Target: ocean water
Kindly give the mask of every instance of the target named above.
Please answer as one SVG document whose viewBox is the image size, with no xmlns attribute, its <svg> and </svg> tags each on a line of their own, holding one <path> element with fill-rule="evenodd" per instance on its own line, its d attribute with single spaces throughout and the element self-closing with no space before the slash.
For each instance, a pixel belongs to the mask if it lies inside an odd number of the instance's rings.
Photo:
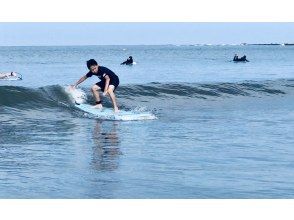
<svg viewBox="0 0 294 220">
<path fill-rule="evenodd" d="M 294 46 L 192 46 L 163 45 L 165 46 L 93 46 L 49 47 L 0 47 L 0 72 L 11 71 L 21 72 L 23 81 L 0 81 L 0 198 L 294 198 L 294 161 Z M 120 85 L 116 92 L 119 107 L 126 110 L 149 111 L 157 116 L 158 120 L 142 121 L 103 121 L 92 118 L 75 109 L 64 89 L 78 80 L 87 70 L 84 62 L 91 58 L 97 59 L 98 63 L 111 69 L 120 77 Z M 97 82 L 97 78 L 91 77 L 80 86 L 87 94 L 89 104 L 94 102 L 89 87 Z M 248 63 L 235 63 L 230 61 L 235 53 L 247 55 Z M 132 66 L 124 66 L 118 65 L 123 61 L 132 54 L 137 64 Z M 105 107 L 111 107 L 110 101 L 105 99 Z"/>
</svg>

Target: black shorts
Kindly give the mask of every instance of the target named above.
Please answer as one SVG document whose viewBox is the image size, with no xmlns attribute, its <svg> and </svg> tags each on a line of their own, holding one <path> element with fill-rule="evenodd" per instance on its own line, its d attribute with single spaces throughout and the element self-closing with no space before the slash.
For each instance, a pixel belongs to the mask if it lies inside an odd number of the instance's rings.
<svg viewBox="0 0 294 220">
<path fill-rule="evenodd" d="M 110 80 L 110 81 L 109 85 L 113 85 L 114 87 L 114 91 L 115 91 L 119 84 L 119 79 L 115 79 L 117 80 Z M 101 81 L 95 84 L 100 87 L 103 92 L 104 92 L 105 85 L 105 81 Z"/>
</svg>

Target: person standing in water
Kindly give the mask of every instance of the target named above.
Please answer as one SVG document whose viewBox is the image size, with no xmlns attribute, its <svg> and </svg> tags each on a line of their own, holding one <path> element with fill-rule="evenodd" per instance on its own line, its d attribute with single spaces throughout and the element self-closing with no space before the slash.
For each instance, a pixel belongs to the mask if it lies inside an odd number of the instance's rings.
<svg viewBox="0 0 294 220">
<path fill-rule="evenodd" d="M 119 110 L 116 102 L 116 98 L 114 92 L 118 86 L 119 84 L 119 78 L 114 72 L 107 68 L 103 66 L 99 66 L 97 62 L 93 59 L 91 59 L 87 61 L 87 66 L 89 70 L 89 72 L 85 75 L 80 78 L 73 86 L 75 88 L 84 81 L 88 78 L 93 76 L 94 75 L 98 77 L 101 81 L 93 85 L 91 89 L 96 102 L 94 106 L 92 107 L 100 109 L 103 107 L 102 104 L 99 93 L 100 89 L 103 93 L 103 96 L 109 95 L 113 105 L 114 111 L 115 113 L 119 112 Z"/>
</svg>

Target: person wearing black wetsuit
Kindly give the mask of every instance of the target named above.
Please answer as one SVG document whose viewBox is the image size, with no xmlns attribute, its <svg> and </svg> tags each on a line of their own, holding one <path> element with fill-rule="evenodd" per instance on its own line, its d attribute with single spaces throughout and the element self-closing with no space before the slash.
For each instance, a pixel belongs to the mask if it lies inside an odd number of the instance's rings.
<svg viewBox="0 0 294 220">
<path fill-rule="evenodd" d="M 246 57 L 246 55 L 245 55 L 239 59 L 242 61 L 249 62 Z"/>
<path fill-rule="evenodd" d="M 101 81 L 92 86 L 92 92 L 95 98 L 96 102 L 95 108 L 102 108 L 102 103 L 99 94 L 99 90 L 103 91 L 103 96 L 109 95 L 111 99 L 115 113 L 119 111 L 117 106 L 116 99 L 114 92 L 118 86 L 119 84 L 119 78 L 114 72 L 107 68 L 103 66 L 99 66 L 95 60 L 91 59 L 87 61 L 87 66 L 89 70 L 89 72 L 78 80 L 78 82 L 72 87 L 76 88 L 77 86 L 88 78 L 93 76 L 93 75 L 97 76 L 100 80 Z"/>
<path fill-rule="evenodd" d="M 132 56 L 128 56 L 130 57 L 125 61 L 120 64 L 122 65 L 132 65 L 133 64 L 133 60 Z"/>
<path fill-rule="evenodd" d="M 246 55 L 245 55 L 240 58 L 239 59 L 236 53 L 233 59 L 233 61 L 238 62 L 249 62 L 246 57 Z"/>
</svg>

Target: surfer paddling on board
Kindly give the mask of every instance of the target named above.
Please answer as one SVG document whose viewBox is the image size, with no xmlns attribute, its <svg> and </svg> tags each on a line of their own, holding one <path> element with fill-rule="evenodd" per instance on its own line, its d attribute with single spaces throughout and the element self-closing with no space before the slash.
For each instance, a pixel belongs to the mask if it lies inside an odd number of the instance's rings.
<svg viewBox="0 0 294 220">
<path fill-rule="evenodd" d="M 11 77 L 16 77 L 17 76 L 16 72 L 11 72 L 7 73 L 0 73 L 0 79 L 5 79 Z"/>
<path fill-rule="evenodd" d="M 119 78 L 114 72 L 107 68 L 103 66 L 99 66 L 97 62 L 93 59 L 91 59 L 87 61 L 87 66 L 89 70 L 89 72 L 85 75 L 80 78 L 73 86 L 75 88 L 81 83 L 87 79 L 88 78 L 93 76 L 94 75 L 98 77 L 101 81 L 92 86 L 91 90 L 94 96 L 96 102 L 95 106 L 92 107 L 100 109 L 104 106 L 102 106 L 102 102 L 100 98 L 99 91 L 100 89 L 103 93 L 103 96 L 109 95 L 113 105 L 114 111 L 115 112 L 119 112 L 116 101 L 116 98 L 114 92 L 117 87 L 118 87 L 119 83 Z"/>
</svg>

